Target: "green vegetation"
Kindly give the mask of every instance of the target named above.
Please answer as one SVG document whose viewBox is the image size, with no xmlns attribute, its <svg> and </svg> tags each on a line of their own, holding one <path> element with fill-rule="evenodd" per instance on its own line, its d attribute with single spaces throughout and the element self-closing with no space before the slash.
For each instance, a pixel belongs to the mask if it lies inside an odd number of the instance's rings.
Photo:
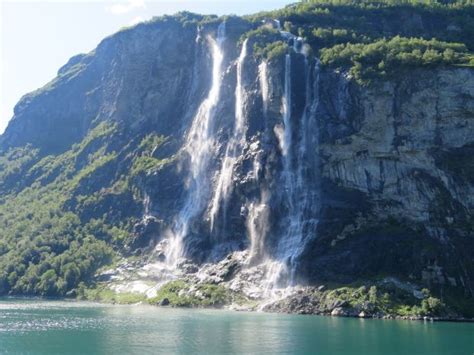
<svg viewBox="0 0 474 355">
<path fill-rule="evenodd" d="M 153 169 L 156 169 L 160 167 L 168 161 L 162 160 L 160 160 L 153 157 L 145 156 L 140 156 L 135 159 L 134 158 L 133 165 L 131 171 L 131 176 L 135 176 L 141 174 L 141 173 L 145 173 Z"/>
<path fill-rule="evenodd" d="M 130 168 L 131 177 L 136 177 L 137 175 L 144 174 L 152 170 L 158 170 L 165 165 L 173 161 L 173 157 L 166 159 L 158 159 L 152 156 L 154 150 L 158 149 L 159 147 L 167 141 L 166 137 L 160 136 L 156 134 L 152 133 L 144 137 L 140 143 L 137 150 L 137 154 L 133 160 L 131 170 Z"/>
<path fill-rule="evenodd" d="M 207 284 L 191 285 L 182 280 L 176 280 L 168 283 L 159 290 L 156 297 L 149 300 L 150 304 L 160 304 L 165 300 L 169 301 L 169 305 L 179 307 L 221 307 L 232 302 L 241 300 L 241 297 L 233 293 L 221 285 Z"/>
<path fill-rule="evenodd" d="M 448 311 L 444 303 L 439 299 L 431 295 L 429 290 L 423 288 L 421 299 L 414 296 L 411 292 L 398 288 L 391 284 L 381 284 L 369 286 L 353 286 L 337 287 L 324 292 L 321 298 L 326 304 L 330 305 L 336 302 L 342 305 L 347 309 L 351 309 L 362 310 L 370 314 L 382 314 L 396 316 L 442 316 L 446 315 Z"/>
<path fill-rule="evenodd" d="M 18 187 L 18 179 L 22 171 L 30 164 L 35 161 L 36 156 L 37 158 L 38 149 L 34 149 L 28 145 L 24 147 L 15 148 L 11 149 L 3 155 L 0 155 L 0 181 L 8 183 L 10 189 Z M 2 191 L 0 186 L 0 192 L 8 192 L 6 191 Z"/>
<path fill-rule="evenodd" d="M 77 298 L 81 300 L 119 304 L 131 304 L 141 302 L 145 302 L 154 305 L 168 305 L 174 307 L 213 307 L 218 308 L 235 302 L 240 303 L 246 301 L 243 297 L 227 289 L 223 285 L 207 284 L 192 285 L 183 280 L 177 280 L 169 282 L 161 287 L 157 292 L 156 297 L 147 299 L 145 295 L 137 293 L 121 293 L 113 291 L 107 284 L 98 284 L 88 287 L 82 283 L 77 287 Z"/>
<path fill-rule="evenodd" d="M 99 139 L 106 130 L 104 126 L 98 126 L 81 145 L 75 146 L 72 150 L 53 160 L 52 157 L 44 157 L 31 167 L 26 167 L 21 171 L 27 176 L 35 176 L 37 181 L 17 194 L 13 192 L 9 195 L 4 196 L 4 202 L 0 207 L 0 226 L 2 233 L 0 251 L 0 293 L 37 294 L 47 296 L 64 295 L 81 281 L 89 279 L 98 267 L 111 261 L 113 256 L 111 247 L 86 231 L 87 226 L 82 225 L 80 218 L 74 213 L 63 208 L 68 195 L 85 179 L 110 159 L 113 153 L 80 168 L 74 168 L 74 159 L 93 141 Z M 1 182 L 7 191 L 9 184 L 4 178 Z M 6 156 L 12 154 L 8 151 Z"/>
<path fill-rule="evenodd" d="M 395 74 L 403 69 L 423 66 L 426 67 L 443 65 L 464 64 L 468 64 L 471 59 L 464 44 L 450 43 L 443 42 L 433 39 L 428 41 L 423 39 L 411 38 L 402 38 L 397 36 L 389 40 L 381 40 L 368 44 L 341 44 L 321 51 L 321 63 L 327 65 L 340 68 L 350 68 L 350 73 L 358 80 L 362 82 L 367 81 L 374 77 L 381 77 Z"/>
<path fill-rule="evenodd" d="M 287 53 L 288 48 L 287 44 L 282 41 L 277 41 L 268 44 L 264 47 L 262 48 L 257 46 L 255 52 L 254 52 L 256 56 L 260 56 L 270 61 L 273 59 L 278 58 L 282 56 L 286 53 Z"/>
<path fill-rule="evenodd" d="M 17 294 L 51 296 L 65 296 L 78 289 L 80 283 L 90 284 L 97 269 L 112 262 L 119 252 L 126 249 L 132 227 L 141 212 L 141 198 L 133 177 L 137 171 L 158 166 L 160 161 L 151 157 L 152 150 L 166 140 L 162 137 L 152 135 L 133 141 L 119 152 L 115 151 L 115 137 L 121 134 L 117 124 L 102 122 L 89 132 L 81 142 L 72 146 L 70 150 L 55 156 L 40 156 L 38 151 L 29 147 L 12 149 L 0 154 L 0 191 L 3 191 L 0 208 L 0 294 Z M 143 158 L 154 159 L 152 164 L 142 164 Z M 87 295 L 88 300 L 97 296 Z M 125 302 L 121 298 L 114 302 Z M 96 297 L 106 297 L 102 294 Z"/>
<path fill-rule="evenodd" d="M 366 43 L 370 42 L 370 39 L 371 38 L 359 35 L 355 31 L 346 29 L 336 28 L 325 28 L 320 27 L 312 29 L 309 35 L 312 37 L 313 41 L 317 42 L 321 48 L 330 47 L 337 44 L 351 43 Z M 303 28 L 300 32 L 303 36 L 307 36 L 306 32 Z"/>
<path fill-rule="evenodd" d="M 78 300 L 86 300 L 90 301 L 107 303 L 118 304 L 133 304 L 141 302 L 146 302 L 146 296 L 142 294 L 136 293 L 118 293 L 106 287 L 102 286 L 95 288 L 86 288 L 84 284 L 80 284 L 78 288 L 77 295 Z"/>
<path fill-rule="evenodd" d="M 77 298 L 81 300 L 121 304 L 131 304 L 141 302 L 146 302 L 153 305 L 160 305 L 164 299 L 168 300 L 167 305 L 178 307 L 221 307 L 236 300 L 241 300 L 237 296 L 223 286 L 210 284 L 191 285 L 183 280 L 176 280 L 168 283 L 161 287 L 155 298 L 147 299 L 145 295 L 137 293 L 120 293 L 114 291 L 104 284 L 99 284 L 88 288 L 84 283 L 80 283 L 77 288 Z"/>
<path fill-rule="evenodd" d="M 350 315 L 358 315 L 362 310 L 368 316 L 380 316 L 385 315 L 405 317 L 443 317 L 453 313 L 439 298 L 432 295 L 428 288 L 417 292 L 416 298 L 412 291 L 401 288 L 397 285 L 385 282 L 377 282 L 371 286 L 356 284 L 343 286 L 335 285 L 323 291 L 315 290 L 312 296 L 312 303 L 317 305 L 321 313 L 328 314 L 335 307 L 342 307 Z M 77 289 L 77 299 L 118 304 L 131 304 L 141 302 L 145 302 L 149 304 L 175 307 L 218 308 L 231 304 L 247 305 L 250 309 L 258 304 L 237 293 L 232 291 L 219 284 L 191 284 L 181 278 L 167 283 L 158 290 L 155 297 L 149 298 L 142 294 L 134 293 L 118 293 L 112 290 L 105 284 L 100 284 L 88 289 L 82 282 Z M 473 306 L 470 302 L 468 306 Z"/>
<path fill-rule="evenodd" d="M 288 47 L 286 43 L 280 39 L 281 37 L 278 31 L 272 28 L 266 26 L 262 26 L 254 30 L 245 33 L 241 39 L 241 41 L 246 38 L 249 39 L 250 43 L 253 44 L 253 53 L 256 58 L 262 58 L 268 60 L 275 59 L 284 55 L 288 51 Z"/>
<path fill-rule="evenodd" d="M 373 41 L 384 38 L 390 38 L 398 35 L 405 37 L 421 37 L 425 39 L 437 38 L 442 41 L 464 43 L 470 50 L 474 50 L 474 25 L 472 21 L 474 14 L 474 3 L 470 1 L 416 1 L 394 0 L 363 1 L 343 0 L 310 0 L 297 3 L 276 11 L 264 12 L 246 17 L 248 20 L 257 23 L 267 18 L 278 18 L 287 30 L 291 30 L 294 34 L 303 35 L 315 48 L 328 47 L 337 43 L 326 42 L 319 40 L 335 36 L 337 42 L 339 37 L 345 37 L 349 42 Z"/>
<path fill-rule="evenodd" d="M 370 84 L 374 79 L 389 77 L 397 70 L 418 67 L 451 66 L 474 66 L 474 3 L 470 0 L 371 0 L 365 1 L 343 0 L 304 0 L 278 10 L 263 12 L 243 17 L 244 21 L 234 17 L 218 18 L 214 16 L 202 16 L 186 12 L 181 12 L 174 16 L 155 17 L 150 23 L 175 23 L 181 26 L 214 26 L 221 21 L 239 21 L 243 27 L 245 23 L 251 29 L 242 35 L 241 40 L 249 38 L 256 58 L 272 61 L 282 57 L 290 48 L 270 22 L 278 18 L 284 30 L 301 37 L 309 45 L 316 56 L 321 57 L 323 65 L 350 71 L 360 84 Z M 141 167 L 153 165 L 153 161 L 140 162 Z"/>
<path fill-rule="evenodd" d="M 459 66 L 474 66 L 474 3 L 470 1 L 421 1 L 389 0 L 371 1 L 335 0 L 308 0 L 290 5 L 280 10 L 265 12 L 245 17 L 256 25 L 269 19 L 278 19 L 285 30 L 302 37 L 311 47 L 314 53 L 320 57 L 323 65 L 350 71 L 357 81 L 362 84 L 369 84 L 373 79 L 388 77 L 400 69 L 454 65 Z M 257 57 L 267 58 L 280 56 L 288 50 L 275 42 L 282 40 L 272 36 L 271 27 L 267 24 L 245 35 L 255 39 L 254 52 Z"/>
</svg>

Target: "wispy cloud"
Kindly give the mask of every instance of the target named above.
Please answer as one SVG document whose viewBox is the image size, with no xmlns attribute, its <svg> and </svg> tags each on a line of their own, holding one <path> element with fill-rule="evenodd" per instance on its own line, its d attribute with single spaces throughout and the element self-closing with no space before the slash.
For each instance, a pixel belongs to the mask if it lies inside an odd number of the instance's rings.
<svg viewBox="0 0 474 355">
<path fill-rule="evenodd" d="M 126 1 L 118 2 L 111 5 L 107 7 L 106 8 L 107 11 L 115 15 L 120 15 L 128 13 L 136 9 L 143 9 L 146 7 L 145 2 L 144 0 L 128 0 Z"/>
</svg>

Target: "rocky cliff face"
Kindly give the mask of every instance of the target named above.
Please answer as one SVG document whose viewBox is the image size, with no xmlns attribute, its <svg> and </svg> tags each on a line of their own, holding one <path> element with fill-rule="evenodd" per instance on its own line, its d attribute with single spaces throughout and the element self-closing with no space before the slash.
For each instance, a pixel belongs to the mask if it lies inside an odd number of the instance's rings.
<svg viewBox="0 0 474 355">
<path fill-rule="evenodd" d="M 197 26 L 173 19 L 135 26 L 104 40 L 93 53 L 72 58 L 48 86 L 24 97 L 15 109 L 15 116 L 0 141 L 3 154 L 28 144 L 39 153 L 19 169 L 31 179 L 20 183 L 19 189 L 55 181 L 36 178 L 30 171 L 43 160 L 61 156 L 82 142 L 91 140 L 90 133 L 99 124 L 114 124 L 116 128 L 102 140 L 94 140 L 75 159 L 76 172 L 104 154 L 112 157 L 98 169 L 83 175 L 62 208 L 77 213 L 84 224 L 102 216 L 112 225 L 130 223 L 125 242 L 116 244 L 123 256 L 139 255 L 141 275 L 154 285 L 190 273 L 200 281 L 224 282 L 251 295 L 248 284 L 260 284 L 259 298 L 267 291 L 301 284 L 342 283 L 391 277 L 438 289 L 452 289 L 468 298 L 474 291 L 473 179 L 474 127 L 474 70 L 451 67 L 404 71 L 396 78 L 361 87 L 349 74 L 321 66 L 316 57 L 306 56 L 301 39 L 281 33 L 291 46 L 287 53 L 267 61 L 255 55 L 253 39 L 238 41 L 241 35 L 255 26 L 236 17 Z M 227 259 L 226 272 L 219 277 L 210 265 Z M 130 177 L 128 193 L 115 192 L 125 175 Z M 100 202 L 88 201 L 84 196 L 95 194 Z M 141 278 L 126 274 L 132 283 Z"/>
<path fill-rule="evenodd" d="M 375 87 L 363 88 L 355 86 L 342 77 L 336 78 L 331 74 L 327 77 L 328 90 L 322 92 L 325 110 L 321 115 L 321 150 L 324 201 L 322 205 L 325 224 L 320 224 L 320 240 L 312 245 L 307 255 L 313 270 L 323 268 L 331 271 L 331 278 L 345 273 L 363 275 L 389 272 L 430 283 L 461 285 L 470 293 L 472 289 L 472 260 L 463 253 L 472 247 L 472 180 L 469 176 L 472 167 L 463 157 L 472 152 L 473 71 L 463 69 L 441 69 L 432 71 L 420 70 L 401 75 L 396 81 L 378 83 Z M 321 256 L 315 260 L 313 252 Z"/>
<path fill-rule="evenodd" d="M 183 27 L 177 20 L 165 22 L 159 22 L 152 26 L 140 25 L 131 30 L 125 30 L 103 40 L 96 50 L 88 54 L 74 57 L 60 69 L 56 78 L 46 86 L 23 97 L 15 108 L 15 114 L 2 138 L 2 148 L 26 145 L 28 143 L 40 148 L 45 153 L 59 153 L 69 149 L 72 144 L 81 141 L 90 129 L 99 122 L 104 120 L 119 121 L 135 132 L 143 130 L 145 126 L 153 126 L 156 131 L 168 135 L 179 130 L 181 123 L 179 119 L 184 116 L 186 107 L 195 108 L 206 88 L 208 75 L 206 63 L 205 53 L 200 54 L 195 50 L 197 31 L 195 26 Z M 202 62 L 203 66 L 193 72 L 197 61 Z M 197 97 L 191 96 L 199 92 Z"/>
</svg>

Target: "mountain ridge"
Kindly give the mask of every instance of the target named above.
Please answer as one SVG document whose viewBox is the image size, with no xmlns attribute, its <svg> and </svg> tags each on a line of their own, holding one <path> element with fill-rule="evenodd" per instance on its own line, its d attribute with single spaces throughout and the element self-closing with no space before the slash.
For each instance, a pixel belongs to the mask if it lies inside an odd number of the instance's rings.
<svg viewBox="0 0 474 355">
<path fill-rule="evenodd" d="M 461 47 L 448 42 L 411 39 L 379 42 L 378 36 L 367 44 L 361 35 L 350 36 L 362 50 L 351 55 L 358 60 L 337 62 L 344 51 L 320 64 L 314 43 L 327 41 L 336 48 L 349 33 L 330 28 L 331 38 L 322 38 L 311 16 L 326 16 L 341 10 L 348 25 L 356 21 L 346 14 L 348 4 L 338 6 L 328 2 L 313 2 L 254 17 L 205 17 L 188 13 L 162 17 L 107 38 L 90 54 L 75 56 L 58 71 L 58 77 L 45 87 L 22 98 L 5 133 L 0 138 L 0 154 L 2 203 L 0 210 L 0 294 L 91 295 L 86 287 L 104 287 L 119 293 L 149 294 L 158 303 L 185 289 L 194 305 L 197 291 L 220 296 L 215 304 L 275 300 L 268 309 L 292 310 L 282 299 L 282 291 L 301 285 L 318 286 L 332 282 L 342 286 L 360 282 L 368 287 L 357 300 L 311 311 L 299 301 L 305 312 L 330 312 L 342 307 L 341 314 L 395 312 L 394 305 L 409 304 L 408 314 L 469 315 L 469 307 L 460 305 L 472 301 L 474 261 L 469 253 L 473 246 L 471 158 L 474 109 L 474 72 L 470 65 L 469 41 Z M 364 304 L 373 285 L 376 297 L 390 293 L 391 311 L 378 299 L 375 309 Z M 401 298 L 397 281 L 387 288 L 385 281 L 394 277 L 416 287 Z M 170 265 L 170 246 L 178 241 L 180 261 Z M 427 7 L 415 5 L 408 8 L 423 20 Z M 440 22 L 465 21 L 448 13 Z M 238 117 L 244 120 L 243 135 L 236 134 Z M 219 180 L 224 185 L 222 198 L 215 197 Z M 390 68 L 395 62 L 400 68 L 396 76 L 389 76 Z M 376 12 L 401 9 L 382 4 Z M 444 294 L 446 298 L 427 306 L 428 300 Z M 119 263 L 113 272 L 102 270 L 112 262 Z M 430 289 L 422 299 L 415 297 L 423 287 Z M 468 16 L 474 10 L 466 5 L 460 12 Z M 318 299 L 318 291 L 303 291 Z M 175 283 L 160 291 L 164 281 Z M 355 5 L 357 12 L 373 11 Z M 280 29 L 274 19 L 279 18 L 285 28 Z M 210 202 L 219 201 L 213 213 Z M 264 288 L 255 292 L 255 282 Z M 344 50 L 356 51 L 347 43 Z M 176 304 L 187 303 L 177 297 Z"/>
</svg>

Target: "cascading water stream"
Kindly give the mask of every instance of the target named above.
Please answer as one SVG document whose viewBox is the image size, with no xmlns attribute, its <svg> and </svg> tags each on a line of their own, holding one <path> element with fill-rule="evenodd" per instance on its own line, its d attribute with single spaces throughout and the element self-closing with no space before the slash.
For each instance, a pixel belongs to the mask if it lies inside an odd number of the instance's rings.
<svg viewBox="0 0 474 355">
<path fill-rule="evenodd" d="M 144 194 L 143 203 L 144 212 L 143 213 L 143 219 L 145 219 L 151 216 L 151 210 L 150 206 L 151 204 L 151 200 L 149 194 L 145 192 Z"/>
<path fill-rule="evenodd" d="M 283 163 L 285 164 L 284 168 L 288 173 L 291 169 L 291 151 L 292 139 L 291 116 L 292 112 L 291 111 L 292 100 L 291 99 L 292 92 L 291 87 L 291 55 L 286 53 L 285 60 L 285 81 L 283 101 L 283 117 L 284 131 L 281 143 L 282 154 L 284 158 Z"/>
<path fill-rule="evenodd" d="M 314 203 L 313 195 L 315 192 L 313 187 L 305 175 L 308 166 L 307 151 L 308 146 L 307 142 L 308 128 L 308 121 L 311 116 L 311 89 L 310 72 L 307 58 L 305 58 L 305 93 L 305 105 L 301 119 L 299 123 L 298 141 L 295 147 L 295 157 L 294 166 L 291 166 L 291 162 L 284 163 L 284 174 L 286 189 L 285 188 L 288 211 L 288 215 L 285 222 L 286 229 L 282 238 L 279 243 L 278 248 L 279 257 L 284 263 L 285 267 L 281 270 L 285 275 L 279 276 L 286 278 L 286 285 L 291 286 L 295 284 L 295 274 L 298 258 L 303 250 L 308 232 L 307 223 L 313 223 L 313 213 L 311 213 L 311 208 Z M 291 131 L 285 136 L 291 136 L 292 132 L 291 126 L 285 126 L 285 130 Z M 283 155 L 284 161 L 293 158 L 292 155 Z M 285 95 L 291 95 L 291 87 Z"/>
<path fill-rule="evenodd" d="M 281 103 L 281 116 L 275 116 L 275 78 L 270 71 L 273 65 L 263 61 L 258 66 L 258 81 L 261 93 L 264 127 L 273 126 L 275 117 L 281 121 L 274 128 L 281 153 L 281 161 L 277 161 L 278 156 L 271 147 L 276 141 L 270 129 L 248 138 L 248 113 L 254 103 L 252 89 L 254 84 L 244 79 L 246 66 L 252 62 L 248 58 L 248 40 L 244 41 L 236 65 L 235 114 L 232 130 L 221 161 L 221 165 L 216 172 L 215 162 L 220 154 L 218 112 L 227 105 L 220 105 L 224 65 L 223 45 L 225 38 L 225 23 L 218 25 L 216 40 L 208 36 L 207 41 L 212 59 L 212 80 L 208 94 L 196 110 L 194 105 L 190 114 L 195 113 L 181 153 L 189 159 L 186 194 L 182 209 L 176 216 L 173 226 L 160 242 L 150 262 L 138 272 L 158 283 L 146 293 L 153 296 L 161 285 L 169 281 L 183 276 L 188 269 L 179 265 L 185 255 L 186 242 L 192 242 L 195 232 L 194 226 L 205 212 L 209 212 L 211 230 L 215 227 L 226 228 L 225 215 L 232 191 L 241 162 L 246 173 L 242 186 L 249 191 L 240 207 L 241 215 L 246 214 L 245 226 L 250 244 L 248 250 L 236 252 L 241 257 L 242 267 L 235 277 L 235 286 L 243 285 L 258 297 L 263 298 L 269 303 L 294 292 L 299 259 L 307 243 L 315 234 L 319 216 L 319 180 L 317 151 L 319 146 L 316 114 L 319 103 L 319 61 L 312 71 L 302 39 L 284 31 L 279 31 L 290 45 L 290 52 L 284 57 L 284 82 Z M 292 103 L 293 90 L 297 80 L 292 77 L 300 59 L 299 54 L 304 54 L 305 99 L 302 114 L 298 100 Z M 153 207 L 149 195 L 144 195 L 144 219 L 152 217 Z M 248 164 L 249 156 L 253 161 L 253 170 Z M 276 168 L 280 162 L 282 167 L 280 172 Z"/>
<path fill-rule="evenodd" d="M 266 117 L 268 112 L 269 92 L 268 81 L 268 64 L 266 61 L 262 61 L 259 66 L 258 68 L 259 78 L 259 82 L 261 90 L 263 107 L 263 113 L 264 117 Z"/>
<path fill-rule="evenodd" d="M 283 37 L 292 42 L 294 51 L 305 56 L 305 104 L 301 118 L 293 128 L 292 119 L 292 87 L 291 83 L 292 75 L 292 58 L 290 54 L 285 55 L 285 78 L 282 108 L 283 132 L 277 130 L 282 156 L 283 169 L 282 178 L 284 189 L 282 200 L 287 214 L 281 223 L 282 233 L 279 239 L 275 255 L 276 259 L 269 263 L 266 282 L 269 288 L 295 286 L 295 274 L 298 264 L 298 260 L 309 238 L 314 237 L 318 220 L 319 205 L 318 196 L 318 182 L 315 176 L 309 176 L 308 172 L 315 169 L 318 163 L 308 156 L 308 147 L 317 148 L 318 142 L 315 116 L 318 104 L 319 78 L 319 61 L 316 63 L 314 93 L 311 84 L 311 71 L 302 39 L 284 31 L 280 31 Z"/>
<path fill-rule="evenodd" d="M 267 257 L 265 254 L 265 241 L 269 228 L 270 208 L 269 210 L 270 192 L 266 187 L 260 186 L 260 200 L 256 199 L 248 204 L 248 213 L 246 223 L 246 227 L 250 245 L 248 259 L 248 264 L 251 265 L 264 261 Z M 263 105 L 262 109 L 264 118 L 267 119 L 269 99 L 268 72 L 268 62 L 262 61 L 258 68 L 259 82 Z M 261 164 L 255 156 L 254 165 L 254 179 L 258 184 L 258 177 Z"/>
<path fill-rule="evenodd" d="M 190 159 L 189 168 L 190 172 L 187 183 L 188 192 L 184 206 L 177 216 L 168 247 L 165 254 L 167 264 L 172 265 L 176 265 L 180 257 L 183 257 L 183 243 L 184 239 L 189 233 L 190 224 L 199 213 L 204 210 L 210 194 L 209 187 L 209 176 L 208 169 L 214 151 L 215 141 L 214 129 L 215 117 L 215 111 L 220 98 L 221 86 L 222 86 L 223 54 L 222 46 L 225 39 L 225 22 L 222 22 L 218 27 L 216 40 L 210 37 L 208 39 L 211 48 L 212 62 L 212 81 L 210 90 L 208 96 L 201 104 L 195 116 L 190 130 L 188 134 L 184 148 L 185 153 L 189 155 Z"/>
<path fill-rule="evenodd" d="M 214 190 L 214 194 L 211 202 L 210 217 L 211 231 L 214 227 L 214 223 L 218 213 L 221 208 L 221 204 L 224 203 L 224 212 L 227 210 L 225 204 L 232 188 L 232 182 L 235 166 L 242 153 L 246 143 L 247 122 L 245 112 L 245 107 L 247 95 L 243 82 L 243 70 L 244 64 L 247 54 L 247 45 L 248 39 L 243 42 L 240 55 L 237 62 L 237 81 L 235 93 L 235 123 L 233 133 L 228 142 L 220 171 L 217 176 L 217 182 Z M 224 222 L 225 225 L 225 217 Z"/>
<path fill-rule="evenodd" d="M 251 202 L 248 206 L 248 214 L 246 224 L 248 234 L 250 242 L 249 254 L 248 259 L 248 264 L 253 264 L 262 261 L 266 257 L 265 252 L 265 238 L 268 232 L 269 224 L 269 216 L 270 212 L 269 207 L 269 195 L 268 191 L 263 191 L 260 201 Z"/>
<path fill-rule="evenodd" d="M 282 202 L 285 206 L 287 214 L 283 221 L 282 225 L 283 231 L 278 242 L 275 260 L 269 264 L 267 283 L 267 288 L 284 287 L 292 285 L 293 274 L 292 269 L 292 261 L 296 253 L 296 249 L 302 237 L 299 232 L 301 220 L 299 211 L 300 207 L 299 192 L 302 186 L 298 186 L 297 175 L 299 159 L 296 162 L 298 166 L 294 167 L 293 154 L 294 149 L 293 144 L 293 126 L 291 121 L 292 115 L 292 86 L 291 79 L 292 61 L 291 54 L 287 53 L 285 57 L 285 61 L 284 90 L 282 100 L 282 111 L 283 131 L 277 131 L 282 158 L 283 168 L 281 176 L 284 188 L 282 196 Z M 295 151 L 299 155 L 301 148 Z"/>
</svg>

